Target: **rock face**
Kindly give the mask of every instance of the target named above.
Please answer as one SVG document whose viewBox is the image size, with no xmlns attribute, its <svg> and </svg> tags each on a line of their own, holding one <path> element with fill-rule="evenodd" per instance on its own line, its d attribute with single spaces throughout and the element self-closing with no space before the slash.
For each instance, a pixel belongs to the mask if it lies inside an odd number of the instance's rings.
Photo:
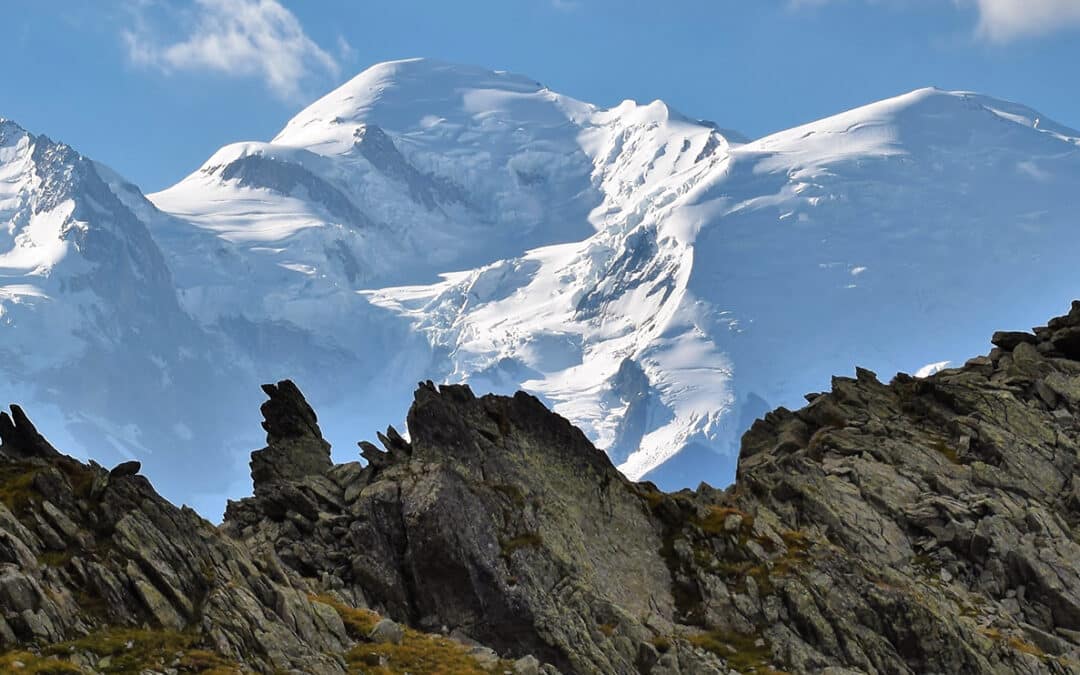
<svg viewBox="0 0 1080 675">
<path fill-rule="evenodd" d="M 408 418 L 411 444 L 391 428 L 380 437 L 387 451 L 362 443 L 369 466 L 341 465 L 322 475 L 293 483 L 296 502 L 284 504 L 262 496 L 229 505 L 224 530 L 256 550 L 276 555 L 305 577 L 326 580 L 392 617 L 430 631 L 454 630 L 509 654 L 533 654 L 563 670 L 622 672 L 633 671 L 637 644 L 651 637 L 642 616 L 667 631 L 675 601 L 662 555 L 661 529 L 643 506 L 639 494 L 581 432 L 529 395 L 476 398 L 466 386 L 435 386 L 421 385 Z M 625 625 L 633 638 L 614 642 L 599 627 Z"/>
<path fill-rule="evenodd" d="M 706 486 L 670 494 L 625 479 L 579 430 L 528 395 L 477 397 L 465 386 L 421 384 L 408 417 L 408 439 L 392 428 L 359 446 L 366 463 L 332 464 L 313 411 L 290 381 L 265 388 L 267 447 L 252 454 L 254 496 L 230 504 L 220 529 L 163 501 L 133 467 L 86 467 L 54 451 L 19 410 L 0 418 L 0 643 L 24 659 L 53 655 L 90 672 L 110 670 L 82 636 L 130 626 L 188 636 L 189 643 L 240 667 L 263 671 L 292 668 L 307 672 L 458 672 L 695 674 L 700 673 L 1080 673 L 1080 535 L 1080 308 L 1078 301 L 1070 313 L 1028 333 L 996 333 L 992 353 L 922 380 L 900 374 L 888 385 L 861 368 L 798 411 L 771 411 L 744 436 L 737 483 L 723 492 Z"/>
<path fill-rule="evenodd" d="M 123 634 L 122 644 L 139 642 L 146 633 L 117 631 L 151 626 L 163 635 L 193 635 L 226 660 L 259 670 L 290 669 L 327 673 L 344 672 L 344 661 L 325 654 L 343 653 L 349 641 L 341 619 L 331 607 L 310 600 L 305 589 L 294 587 L 273 562 L 250 556 L 239 543 L 222 536 L 191 509 L 174 507 L 156 494 L 146 479 L 137 475 L 138 463 L 123 465 L 110 472 L 92 463 L 89 467 L 54 451 L 15 405 L 11 417 L 0 413 L 0 645 L 7 648 L 53 645 L 80 638 L 85 644 L 65 644 L 64 653 L 87 654 Z M 0 669 L 14 668 L 11 662 L 0 661 Z M 97 660 L 82 663 L 88 673 Z"/>
</svg>

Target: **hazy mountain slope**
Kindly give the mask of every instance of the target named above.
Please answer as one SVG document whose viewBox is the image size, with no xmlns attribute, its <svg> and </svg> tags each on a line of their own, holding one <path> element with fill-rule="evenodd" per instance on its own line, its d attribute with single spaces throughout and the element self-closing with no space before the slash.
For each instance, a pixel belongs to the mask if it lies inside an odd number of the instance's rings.
<svg viewBox="0 0 1080 675">
<path fill-rule="evenodd" d="M 207 433 L 215 454 L 222 452 L 228 438 L 222 404 L 246 400 L 235 395 L 246 382 L 235 382 L 235 373 L 220 356 L 220 348 L 180 307 L 169 267 L 145 225 L 124 201 L 141 201 L 144 209 L 153 209 L 134 188 L 64 144 L 30 134 L 11 121 L 0 121 L 0 375 L 5 396 L 40 402 L 54 412 L 44 417 L 61 429 L 61 423 L 84 451 L 105 462 L 138 455 L 154 471 L 171 477 L 166 488 L 191 500 L 201 491 L 219 493 L 229 485 L 225 475 L 196 477 L 190 455 L 207 453 Z M 208 390 L 215 392 L 213 398 L 193 395 Z"/>
</svg>

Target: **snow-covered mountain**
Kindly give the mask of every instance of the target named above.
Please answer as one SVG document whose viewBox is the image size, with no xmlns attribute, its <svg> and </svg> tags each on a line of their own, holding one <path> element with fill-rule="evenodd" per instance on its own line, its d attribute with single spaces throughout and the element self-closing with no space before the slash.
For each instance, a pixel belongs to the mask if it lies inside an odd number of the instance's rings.
<svg viewBox="0 0 1080 675">
<path fill-rule="evenodd" d="M 948 360 L 977 348 L 989 329 L 1035 321 L 1078 290 L 1068 251 L 1076 239 L 1078 135 L 1026 108 L 969 93 L 922 90 L 754 141 L 683 116 L 661 102 L 602 109 L 552 92 L 529 78 L 424 60 L 408 60 L 374 66 L 296 116 L 272 142 L 229 145 L 177 186 L 150 197 L 159 207 L 196 226 L 167 251 L 182 273 L 184 304 L 205 323 L 240 314 L 246 326 L 284 323 L 353 354 L 344 390 L 379 382 L 377 400 L 361 397 L 348 414 L 389 416 L 402 408 L 414 379 L 466 380 L 480 390 L 529 389 L 586 430 L 633 477 L 643 476 L 684 449 L 683 467 L 662 477 L 666 484 L 728 479 L 737 437 L 753 418 L 775 404 L 792 404 L 856 362 L 890 373 Z M 190 240 L 209 233 L 254 284 L 208 289 L 205 257 L 190 262 Z M 995 307 L 976 316 L 965 307 Z"/>
<path fill-rule="evenodd" d="M 66 162 L 96 176 L 100 187 L 79 189 L 76 215 L 25 205 L 45 194 L 31 176 L 44 164 L 28 159 L 41 139 L 6 130 L 0 157 L 0 222 L 8 224 L 12 260 L 50 260 L 55 241 L 74 242 L 74 234 L 39 236 L 65 218 L 115 237 L 107 264 L 73 248 L 43 275 L 40 262 L 11 262 L 3 288 L 4 320 L 18 315 L 20 329 L 3 332 L 4 374 L 31 382 L 50 367 L 72 391 L 94 392 L 94 378 L 66 365 L 104 349 L 85 336 L 99 305 L 107 326 L 130 331 L 128 342 L 109 353 L 145 354 L 140 381 L 154 374 L 174 398 L 155 414 L 191 417 L 189 396 L 213 408 L 257 381 L 293 376 L 316 403 L 337 455 L 349 459 L 357 435 L 402 417 L 416 380 L 468 381 L 478 390 L 507 392 L 524 386 L 580 426 L 633 477 L 649 476 L 670 487 L 731 480 L 738 436 L 756 416 L 775 405 L 797 405 L 805 392 L 826 388 L 829 376 L 861 364 L 883 374 L 930 368 L 979 350 L 992 329 L 1030 326 L 1079 293 L 1080 279 L 1072 257 L 1080 241 L 1080 135 L 1018 105 L 970 93 L 921 90 L 753 141 L 674 111 L 662 102 L 601 108 L 563 96 L 521 75 L 415 59 L 375 65 L 295 116 L 272 141 L 227 145 L 181 183 L 147 198 L 110 172 L 71 153 Z M 102 406 L 100 429 L 139 431 L 147 448 L 171 448 L 177 434 L 129 406 Z M 100 284 L 83 296 L 65 289 L 66 267 L 94 263 L 115 286 L 140 288 L 133 298 Z M 241 444 L 258 426 L 238 417 L 232 427 L 185 423 L 208 453 L 226 436 Z M 131 375 L 114 356 L 104 371 Z M 69 318 L 54 330 L 49 306 Z M 194 350 L 206 367 L 182 368 Z M 213 369 L 212 388 L 194 381 Z"/>
<path fill-rule="evenodd" d="M 156 228 L 177 273 L 186 307 L 207 326 L 219 326 L 242 342 L 267 344 L 287 330 L 290 355 L 309 351 L 311 344 L 294 349 L 295 340 L 307 340 L 337 357 L 334 369 L 291 361 L 290 369 L 316 397 L 331 390 L 354 434 L 358 412 L 371 423 L 400 417 L 417 379 L 466 380 L 479 389 L 507 392 L 525 386 L 582 426 L 623 460 L 636 448 L 645 414 L 658 418 L 671 412 L 660 399 L 635 402 L 644 374 L 634 360 L 664 332 L 666 319 L 650 315 L 676 307 L 663 288 L 681 268 L 682 250 L 644 252 L 655 273 L 627 266 L 605 286 L 599 286 L 616 251 L 642 239 L 643 223 L 657 221 L 726 155 L 732 135 L 674 112 L 661 102 L 641 106 L 629 101 L 609 111 L 558 94 L 518 75 L 415 59 L 374 66 L 297 115 L 272 142 L 227 145 L 187 179 L 149 199 L 176 218 L 172 227 Z M 515 303 L 509 296 L 548 261 L 566 254 L 578 263 L 545 282 L 555 297 Z M 503 312 L 531 317 L 526 324 L 511 318 L 499 334 L 487 326 L 466 327 L 467 315 L 483 304 L 498 323 Z M 726 357 L 717 354 L 696 366 L 726 392 Z M 677 449 L 698 432 L 679 417 L 662 444 Z M 718 419 L 720 399 L 711 391 L 692 414 Z M 619 288 L 636 289 L 624 309 L 602 307 Z M 272 361 L 264 372 L 287 374 Z M 491 304 L 503 298 L 511 309 Z"/>
</svg>

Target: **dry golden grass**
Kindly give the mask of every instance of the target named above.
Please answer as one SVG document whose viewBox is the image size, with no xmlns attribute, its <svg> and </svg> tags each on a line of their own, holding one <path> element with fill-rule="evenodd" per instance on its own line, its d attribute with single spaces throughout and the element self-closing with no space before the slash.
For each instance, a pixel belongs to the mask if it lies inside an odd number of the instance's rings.
<svg viewBox="0 0 1080 675">
<path fill-rule="evenodd" d="M 342 619 L 350 636 L 360 642 L 345 655 L 351 673 L 367 675 L 484 675 L 493 672 L 501 673 L 513 666 L 509 661 L 502 661 L 492 670 L 484 670 L 476 658 L 470 654 L 470 648 L 456 641 L 442 636 L 425 633 L 404 627 L 404 638 L 400 644 L 372 643 L 367 641 L 367 637 L 381 618 L 378 614 L 369 610 L 353 608 L 329 596 L 312 596 L 312 600 L 333 607 Z"/>
<path fill-rule="evenodd" d="M 12 651 L 0 656 L 0 672 L 9 673 L 18 673 L 30 675 L 82 675 L 87 672 L 70 663 L 53 656 L 42 656 L 23 651 Z"/>
<path fill-rule="evenodd" d="M 97 670 L 106 673 L 130 673 L 148 669 L 175 668 L 182 673 L 213 673 L 217 675 L 235 675 L 246 671 L 240 665 L 217 654 L 200 648 L 202 638 L 197 633 L 168 630 L 150 630 L 126 628 L 111 628 L 71 641 L 53 645 L 45 649 L 46 654 L 59 657 L 71 653 L 92 653 L 100 659 L 107 659 L 104 666 L 99 662 Z"/>
</svg>

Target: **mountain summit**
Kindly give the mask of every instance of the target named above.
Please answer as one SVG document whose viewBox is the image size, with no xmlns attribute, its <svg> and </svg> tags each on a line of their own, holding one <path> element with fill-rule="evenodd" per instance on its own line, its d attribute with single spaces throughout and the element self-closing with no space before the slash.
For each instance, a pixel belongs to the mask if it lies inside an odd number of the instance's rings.
<svg viewBox="0 0 1080 675">
<path fill-rule="evenodd" d="M 415 58 L 376 64 L 312 104 L 295 116 L 273 140 L 274 144 L 305 147 L 323 154 L 347 154 L 354 149 L 356 136 L 371 124 L 398 134 L 429 130 L 439 125 L 458 126 L 473 124 L 477 118 L 493 120 L 490 130 L 497 136 L 501 125 L 509 132 L 517 130 L 508 124 L 516 122 L 517 127 L 553 126 L 564 124 L 576 114 L 586 116 L 592 107 L 553 93 L 532 79 L 502 71 L 491 71 L 480 67 L 457 65 L 424 58 Z M 492 139 L 486 135 L 473 141 L 483 145 L 493 145 Z"/>
<path fill-rule="evenodd" d="M 1077 289 L 1070 252 L 1078 240 L 1080 135 L 1026 107 L 967 92 L 923 89 L 754 140 L 678 113 L 661 101 L 602 108 L 558 94 L 527 77 L 421 58 L 375 65 L 296 115 L 272 141 L 228 144 L 175 186 L 146 198 L 110 172 L 106 183 L 160 252 L 173 301 L 211 370 L 238 401 L 259 382 L 295 377 L 323 413 L 322 427 L 332 440 L 344 440 L 358 413 L 371 426 L 401 414 L 417 380 L 467 382 L 477 390 L 508 394 L 522 387 L 575 423 L 629 475 L 673 487 L 733 478 L 738 437 L 754 418 L 775 405 L 793 405 L 856 360 L 879 372 L 929 372 L 980 348 L 980 336 L 999 326 L 1029 326 Z M 191 426 L 212 411 L 183 412 L 164 442 L 124 406 L 105 406 L 96 419 L 133 454 L 210 433 Z M 153 365 L 139 374 L 168 382 L 177 411 L 195 403 L 221 409 L 222 400 L 171 372 L 167 380 Z M 43 327 L 4 337 L 13 354 L 4 371 L 13 382 L 34 380 L 24 363 Z M 146 329 L 145 351 L 181 354 L 175 332 Z M 133 304 L 124 321 L 168 325 L 148 306 Z M 84 391 L 95 385 L 81 369 L 61 368 L 59 380 Z M 174 477 L 218 495 L 227 489 L 181 470 Z M 20 160 L 7 150 L 0 171 L 18 171 Z M 19 311 L 36 312 L 41 303 L 25 301 Z M 62 334 L 86 330 L 81 319 Z"/>
</svg>

